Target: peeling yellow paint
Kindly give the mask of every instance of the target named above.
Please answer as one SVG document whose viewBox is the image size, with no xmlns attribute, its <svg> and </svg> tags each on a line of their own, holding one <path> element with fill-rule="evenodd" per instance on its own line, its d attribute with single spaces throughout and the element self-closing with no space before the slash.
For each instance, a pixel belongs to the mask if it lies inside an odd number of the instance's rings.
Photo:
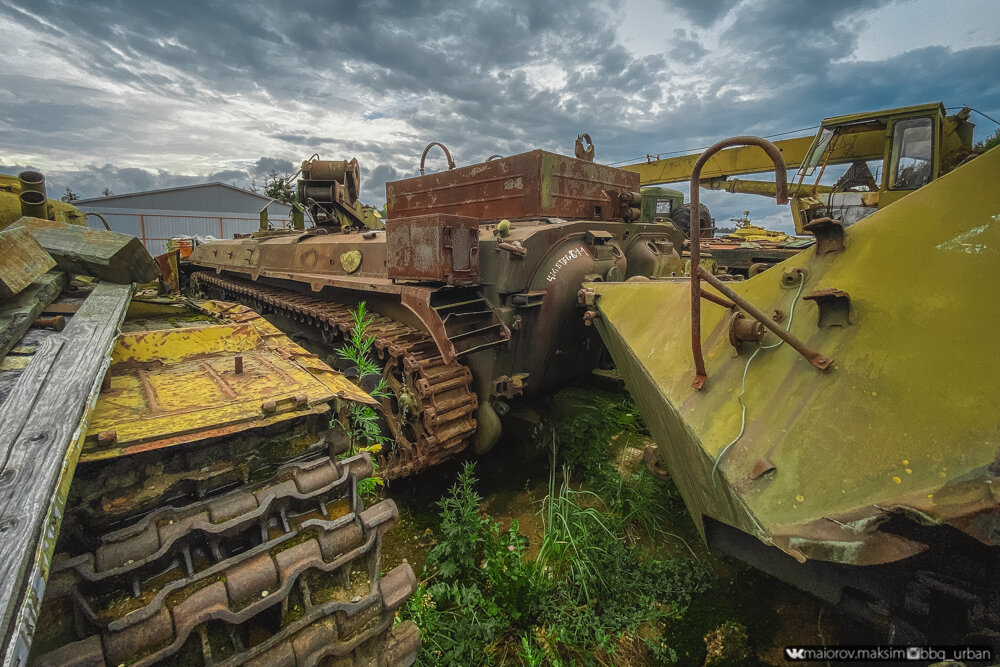
<svg viewBox="0 0 1000 667">
<path fill-rule="evenodd" d="M 206 322 L 204 326 L 129 332 L 120 335 L 112 354 L 112 364 L 89 425 L 83 458 L 103 458 L 144 449 L 154 449 L 264 426 L 305 415 L 327 412 L 332 401 L 341 400 L 375 404 L 374 400 L 339 373 L 296 344 L 251 309 L 223 302 L 198 302 L 199 309 L 218 318 L 222 323 Z M 100 442 L 98 434 L 114 432 L 113 438 Z"/>
</svg>

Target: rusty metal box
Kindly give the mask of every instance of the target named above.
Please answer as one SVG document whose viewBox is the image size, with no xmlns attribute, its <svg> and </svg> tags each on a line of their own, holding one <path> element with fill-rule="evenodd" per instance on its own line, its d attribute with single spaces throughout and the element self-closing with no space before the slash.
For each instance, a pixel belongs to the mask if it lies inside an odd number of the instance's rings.
<svg viewBox="0 0 1000 667">
<path fill-rule="evenodd" d="M 386 190 L 390 218 L 440 213 L 470 216 L 485 220 L 554 217 L 573 219 L 607 220 L 621 217 L 618 194 L 639 192 L 639 177 L 636 173 L 539 150 L 418 177 L 386 183 Z"/>
<path fill-rule="evenodd" d="M 444 282 L 450 285 L 470 285 L 478 282 L 478 247 L 479 219 L 464 216 L 444 214 L 432 214 L 386 220 L 386 264 L 388 276 L 395 280 L 420 280 Z"/>
</svg>

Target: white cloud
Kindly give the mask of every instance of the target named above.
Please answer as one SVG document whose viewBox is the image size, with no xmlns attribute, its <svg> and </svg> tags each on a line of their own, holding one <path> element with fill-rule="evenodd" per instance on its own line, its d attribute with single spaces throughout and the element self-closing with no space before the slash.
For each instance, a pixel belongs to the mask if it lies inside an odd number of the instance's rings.
<svg viewBox="0 0 1000 667">
<path fill-rule="evenodd" d="M 847 19 L 844 23 L 859 36 L 857 48 L 844 55 L 844 61 L 878 61 L 897 56 L 912 50 L 932 46 L 946 46 L 961 48 L 995 45 L 1000 39 L 1000 5 L 994 0 L 948 0 L 947 4 L 936 0 L 900 0 Z"/>
</svg>

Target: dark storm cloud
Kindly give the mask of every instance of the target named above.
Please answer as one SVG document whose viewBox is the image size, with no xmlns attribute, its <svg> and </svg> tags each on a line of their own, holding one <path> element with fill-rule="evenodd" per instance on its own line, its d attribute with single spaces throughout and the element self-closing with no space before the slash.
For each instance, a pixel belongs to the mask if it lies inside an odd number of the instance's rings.
<svg viewBox="0 0 1000 667">
<path fill-rule="evenodd" d="M 301 98 L 319 106 L 358 107 L 359 116 L 372 112 L 348 95 L 332 103 L 330 95 L 346 84 L 380 97 L 412 95 L 415 103 L 376 111 L 382 116 L 411 123 L 427 139 L 474 144 L 473 154 L 493 152 L 532 136 L 570 135 L 589 123 L 580 116 L 612 120 L 626 91 L 641 104 L 651 102 L 661 93 L 657 80 L 665 62 L 660 58 L 633 59 L 616 40 L 613 7 L 598 2 L 588 7 L 549 0 L 511 6 L 487 2 L 457 9 L 453 3 L 413 2 L 340 3 L 300 2 L 279 13 L 245 3 L 171 3 L 169 11 L 148 3 L 62 3 L 42 0 L 30 10 L 52 26 L 43 30 L 77 46 L 86 55 L 79 63 L 91 74 L 144 90 L 200 100 L 206 106 L 224 94 L 260 87 L 275 99 Z M 569 71 L 563 91 L 537 91 L 516 67 L 536 64 L 575 67 L 587 65 L 586 71 Z M 279 131 L 275 136 L 301 147 L 330 142 L 307 132 Z M 11 15 L 23 23 L 42 27 L 31 15 L 18 10 Z M 82 127 L 97 125 L 98 120 L 73 119 Z M 154 70 L 167 68 L 169 75 Z"/>
<path fill-rule="evenodd" d="M 416 169 L 411 173 L 402 173 L 390 165 L 381 164 L 369 171 L 362 169 L 362 197 L 366 203 L 370 203 L 379 207 L 385 203 L 385 183 L 417 175 Z"/>
<path fill-rule="evenodd" d="M 722 36 L 724 41 L 733 45 L 738 51 L 753 54 L 746 62 L 760 85 L 780 85 L 796 74 L 822 74 L 828 71 L 836 60 L 846 58 L 851 55 L 857 40 L 853 25 L 842 20 L 857 15 L 860 10 L 873 8 L 870 0 L 844 0 L 834 3 L 822 3 L 797 0 L 790 2 L 779 0 L 767 0 L 752 5 L 744 4 L 736 10 L 734 22 Z"/>
<path fill-rule="evenodd" d="M 259 178 L 275 173 L 279 175 L 285 175 L 290 174 L 297 169 L 290 160 L 268 157 L 260 157 L 255 164 L 250 167 L 248 171 L 250 175 Z"/>
<path fill-rule="evenodd" d="M 81 198 L 99 197 L 106 187 L 116 194 L 120 194 L 188 185 L 217 179 L 200 176 L 173 174 L 163 171 L 155 172 L 134 168 L 119 168 L 110 164 L 100 165 L 90 165 L 80 169 L 45 172 L 47 196 L 53 199 L 61 198 L 67 186 Z M 15 175 L 26 169 L 38 169 L 37 165 L 25 164 L 23 165 L 0 165 L 0 173 Z M 240 173 L 240 180 L 246 180 L 246 173 Z"/>
<path fill-rule="evenodd" d="M 673 0 L 667 7 L 671 22 L 663 27 L 663 54 L 637 56 L 625 46 L 620 2 L 567 3 L 562 0 L 456 3 L 441 0 L 299 1 L 286 6 L 231 1 L 154 3 L 39 0 L 21 8 L 0 0 L 0 16 L 44 36 L 41 55 L 72 65 L 72 76 L 53 71 L 0 74 L 0 127 L 6 148 L 20 155 L 82 154 L 76 164 L 114 162 L 58 175 L 82 194 L 95 196 L 106 186 L 119 193 L 218 178 L 244 185 L 273 171 L 287 174 L 314 151 L 326 159 L 360 158 L 365 198 L 382 199 L 384 181 L 415 174 L 421 150 L 430 141 L 444 141 L 460 165 L 540 147 L 570 154 L 574 137 L 585 130 L 595 138 L 598 161 L 618 161 L 653 153 L 704 146 L 728 135 L 750 132 L 762 135 L 815 125 L 824 116 L 942 99 L 949 104 L 973 103 L 989 113 L 1000 109 L 995 73 L 1000 67 L 1000 46 L 955 50 L 933 47 L 872 63 L 851 61 L 859 42 L 851 20 L 879 4 L 854 0 L 836 3 L 716 0 Z M 187 151 L 219 157 L 215 173 L 199 176 L 123 168 L 133 156 L 177 155 L 181 138 Z M 246 138 L 230 144 L 212 143 L 216 135 L 237 130 Z M 715 45 L 704 41 L 710 27 L 728 26 Z M 444 158 L 436 151 L 428 155 L 428 169 L 444 169 Z M 194 110 L 200 113 L 195 121 L 180 118 Z M 720 46 L 736 57 L 716 57 Z"/>
<path fill-rule="evenodd" d="M 669 42 L 670 46 L 670 54 L 672 58 L 688 64 L 692 63 L 706 55 L 708 51 L 694 35 L 690 31 L 680 28 L 673 30 L 672 37 Z"/>
</svg>

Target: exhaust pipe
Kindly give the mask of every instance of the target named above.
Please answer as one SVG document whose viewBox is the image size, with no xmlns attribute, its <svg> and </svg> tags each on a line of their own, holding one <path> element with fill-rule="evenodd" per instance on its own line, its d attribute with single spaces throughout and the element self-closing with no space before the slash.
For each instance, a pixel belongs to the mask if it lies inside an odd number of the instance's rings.
<svg viewBox="0 0 1000 667">
<path fill-rule="evenodd" d="M 35 191 L 44 194 L 46 193 L 45 186 L 45 179 L 43 174 L 37 171 L 29 170 L 25 170 L 18 174 L 21 188 L 21 192 Z"/>
<path fill-rule="evenodd" d="M 22 215 L 25 216 L 39 218 L 48 218 L 47 213 L 47 197 L 43 193 L 35 191 L 27 191 L 20 194 L 20 202 Z"/>
<path fill-rule="evenodd" d="M 48 219 L 48 203 L 45 190 L 45 179 L 43 174 L 37 171 L 27 170 L 21 172 L 18 176 L 21 188 L 20 201 L 22 215 L 32 217 Z"/>
</svg>

